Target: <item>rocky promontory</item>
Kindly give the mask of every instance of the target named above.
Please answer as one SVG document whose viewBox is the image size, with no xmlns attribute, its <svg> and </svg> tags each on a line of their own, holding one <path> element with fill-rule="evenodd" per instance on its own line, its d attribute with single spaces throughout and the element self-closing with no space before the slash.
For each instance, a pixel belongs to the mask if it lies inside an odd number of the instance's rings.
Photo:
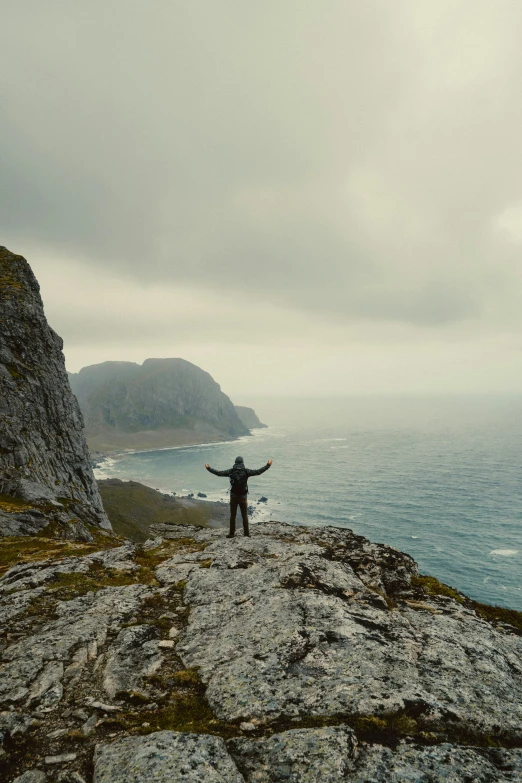
<svg viewBox="0 0 522 783">
<path fill-rule="evenodd" d="M 191 498 L 175 499 L 134 482 L 106 481 L 102 491 L 123 538 L 114 534 L 102 508 L 82 430 L 82 417 L 67 380 L 59 338 L 46 323 L 37 283 L 26 261 L 0 248 L 0 492 L 0 774 L 2 783 L 389 783 L 481 783 L 522 781 L 522 614 L 480 604 L 419 571 L 412 557 L 385 545 L 372 543 L 344 528 L 291 526 L 272 521 L 252 526 L 251 537 L 226 538 L 226 530 L 211 527 L 226 510 Z M 180 430 L 231 437 L 246 431 L 233 406 L 208 374 L 181 360 L 148 360 L 143 366 L 117 367 L 118 380 L 109 380 L 114 368 L 100 365 L 83 391 L 92 410 L 91 425 L 127 436 Z"/>
<path fill-rule="evenodd" d="M 227 539 L 223 530 L 161 524 L 152 527 L 153 538 L 142 545 L 106 540 L 103 546 L 58 542 L 38 556 L 36 539 L 20 563 L 15 556 L 22 544 L 11 541 L 13 561 L 0 581 L 0 617 L 4 630 L 0 681 L 2 756 L 5 782 L 167 783 L 386 783 L 522 781 L 522 624 L 515 612 L 510 618 L 477 604 L 432 578 L 421 576 L 411 557 L 387 546 L 370 542 L 347 529 L 291 526 L 270 521 L 253 527 L 251 538 Z"/>
<path fill-rule="evenodd" d="M 110 361 L 82 368 L 78 374 L 69 374 L 71 386 L 76 395 L 85 419 L 86 435 L 90 448 L 106 453 L 124 449 L 149 449 L 231 439 L 250 434 L 249 429 L 241 420 L 232 402 L 210 375 L 192 363 L 180 358 L 148 359 L 141 365 L 131 362 Z"/>
<path fill-rule="evenodd" d="M 253 409 L 249 407 L 234 405 L 235 409 L 240 419 L 245 426 L 249 429 L 263 428 L 267 428 L 267 425 L 261 422 Z"/>
<path fill-rule="evenodd" d="M 83 419 L 76 400 L 70 389 L 62 351 L 62 340 L 49 326 L 45 317 L 38 283 L 27 261 L 0 246 L 0 295 L 2 308 L 0 328 L 0 535 L 34 533 L 53 522 L 66 536 L 89 538 L 88 525 L 110 529 L 93 475 L 83 429 Z"/>
</svg>

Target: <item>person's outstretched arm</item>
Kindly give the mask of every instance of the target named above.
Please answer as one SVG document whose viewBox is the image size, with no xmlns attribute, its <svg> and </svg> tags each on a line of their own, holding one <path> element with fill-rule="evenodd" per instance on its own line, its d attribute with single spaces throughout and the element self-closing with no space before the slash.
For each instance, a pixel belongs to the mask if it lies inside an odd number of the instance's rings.
<svg viewBox="0 0 522 783">
<path fill-rule="evenodd" d="M 259 475 L 263 473 L 270 468 L 272 464 L 272 459 L 268 460 L 268 461 L 266 465 L 259 469 L 253 470 L 255 469 L 247 469 L 247 473 L 249 477 L 252 476 Z"/>
<path fill-rule="evenodd" d="M 210 467 L 209 464 L 205 464 L 205 467 L 208 471 L 217 476 L 229 476 L 232 470 L 233 469 L 228 469 L 223 471 L 219 471 Z"/>
</svg>

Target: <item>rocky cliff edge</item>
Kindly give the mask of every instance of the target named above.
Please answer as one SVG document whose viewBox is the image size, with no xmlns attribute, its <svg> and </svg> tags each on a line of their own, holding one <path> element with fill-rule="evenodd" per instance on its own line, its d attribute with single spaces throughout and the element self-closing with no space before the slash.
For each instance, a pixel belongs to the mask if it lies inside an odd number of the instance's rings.
<svg viewBox="0 0 522 783">
<path fill-rule="evenodd" d="M 245 426 L 249 429 L 263 428 L 267 428 L 267 425 L 261 422 L 253 409 L 249 407 L 234 405 L 235 409 L 240 419 Z"/>
<path fill-rule="evenodd" d="M 197 783 L 406 783 L 522 781 L 522 638 L 519 629 L 494 617 L 486 621 L 467 597 L 419 574 L 415 562 L 405 554 L 342 529 L 297 527 L 271 522 L 255 526 L 251 538 L 226 539 L 224 530 L 156 525 L 156 538 L 141 546 L 114 542 L 95 552 L 92 545 L 62 543 L 44 561 L 35 554 L 8 569 L 0 582 L 0 622 L 5 629 L 0 674 L 0 734 L 3 738 L 4 780 L 24 783 L 52 781 L 84 783 Z"/>
<path fill-rule="evenodd" d="M 49 326 L 45 317 L 38 283 L 27 261 L 0 246 L 0 535 L 16 535 L 36 532 L 53 523 L 57 530 L 72 537 L 89 538 L 88 525 L 110 529 L 93 475 L 83 431 L 83 419 L 76 400 L 70 389 L 62 351 L 62 340 Z"/>
</svg>

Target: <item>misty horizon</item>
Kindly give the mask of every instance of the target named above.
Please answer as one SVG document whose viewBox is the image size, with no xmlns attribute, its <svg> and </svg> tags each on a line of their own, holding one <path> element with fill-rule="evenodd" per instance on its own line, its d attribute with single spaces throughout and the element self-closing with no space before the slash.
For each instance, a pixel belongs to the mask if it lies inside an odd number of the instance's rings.
<svg viewBox="0 0 522 783">
<path fill-rule="evenodd" d="M 62 338 L 69 371 L 107 360 L 143 361 L 147 357 L 180 356 L 209 372 L 232 398 L 260 394 L 521 393 L 522 194 L 520 186 L 522 111 L 522 54 L 518 42 L 522 7 L 512 0 L 494 4 L 462 0 L 423 4 L 411 0 L 301 4 L 268 2 L 253 8 L 233 0 L 217 4 L 159 4 L 131 8 L 120 0 L 111 4 L 31 3 L 5 2 L 1 13 L 9 33 L 0 53 L 4 78 L 0 83 L 3 110 L 0 209 L 1 243 L 27 258 L 39 280 L 48 320 Z"/>
</svg>

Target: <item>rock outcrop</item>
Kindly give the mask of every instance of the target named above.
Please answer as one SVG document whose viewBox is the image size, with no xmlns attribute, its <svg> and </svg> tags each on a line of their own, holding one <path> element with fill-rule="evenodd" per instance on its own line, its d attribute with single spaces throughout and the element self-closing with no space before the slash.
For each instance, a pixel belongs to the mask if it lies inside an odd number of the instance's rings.
<svg viewBox="0 0 522 783">
<path fill-rule="evenodd" d="M 0 324 L 0 492 L 4 499 L 0 506 L 0 535 L 34 533 L 49 523 L 51 519 L 75 536 L 88 536 L 85 523 L 110 529 L 93 475 L 83 429 L 83 419 L 76 400 L 70 389 L 62 351 L 62 340 L 49 326 L 46 320 L 37 280 L 25 259 L 0 246 L 0 294 L 2 310 Z"/>
<path fill-rule="evenodd" d="M 15 564 L 0 581 L 0 623 L 5 630 L 0 677 L 0 732 L 5 783 L 21 780 L 120 783 L 225 781 L 232 783 L 419 783 L 522 781 L 522 636 L 514 626 L 484 620 L 466 597 L 441 585 L 438 595 L 407 554 L 370 542 L 346 529 L 297 527 L 272 522 L 254 525 L 251 538 L 226 539 L 225 531 L 157 524 L 154 539 L 141 546 L 128 543 L 99 551 L 86 544 L 44 561 Z"/>
<path fill-rule="evenodd" d="M 250 429 L 263 428 L 267 428 L 267 425 L 261 422 L 253 409 L 249 407 L 234 405 L 235 409 L 240 419 L 245 426 Z"/>
<path fill-rule="evenodd" d="M 108 362 L 83 368 L 79 373 L 69 375 L 72 388 L 77 397 L 85 419 L 87 437 L 90 447 L 106 452 L 118 448 L 151 448 L 234 438 L 249 434 L 249 429 L 241 421 L 232 403 L 209 374 L 190 362 L 178 358 L 168 359 L 147 359 L 140 365 L 130 362 Z"/>
</svg>

